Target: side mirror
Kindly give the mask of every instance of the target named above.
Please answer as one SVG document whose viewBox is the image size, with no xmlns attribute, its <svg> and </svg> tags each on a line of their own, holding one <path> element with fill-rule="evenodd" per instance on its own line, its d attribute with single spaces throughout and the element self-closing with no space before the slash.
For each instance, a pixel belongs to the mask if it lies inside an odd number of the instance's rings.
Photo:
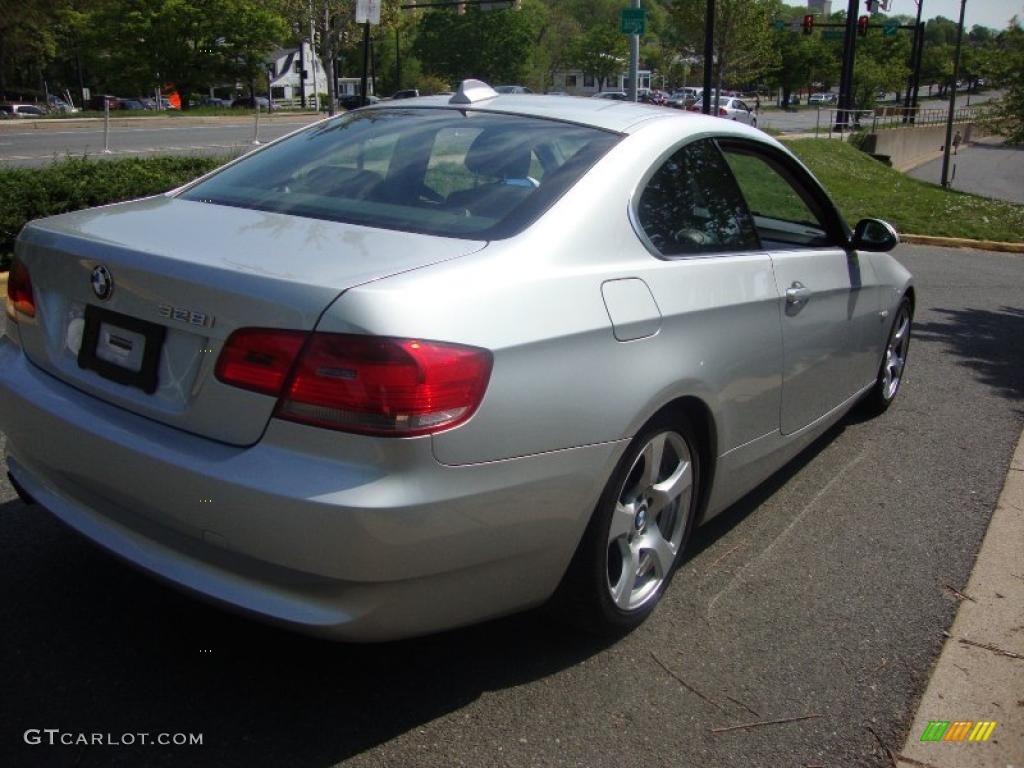
<svg viewBox="0 0 1024 768">
<path fill-rule="evenodd" d="M 858 250 L 877 252 L 885 252 L 890 251 L 900 243 L 899 236 L 895 228 L 883 220 L 867 218 L 860 221 L 856 226 L 850 242 L 851 247 Z"/>
</svg>

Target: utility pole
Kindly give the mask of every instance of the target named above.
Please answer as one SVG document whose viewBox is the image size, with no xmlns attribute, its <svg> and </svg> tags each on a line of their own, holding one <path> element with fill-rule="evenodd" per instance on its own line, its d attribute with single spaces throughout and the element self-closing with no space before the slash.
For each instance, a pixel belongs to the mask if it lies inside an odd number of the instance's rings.
<svg viewBox="0 0 1024 768">
<path fill-rule="evenodd" d="M 636 103 L 638 95 L 637 87 L 639 64 L 639 34 L 631 34 L 629 37 L 630 56 L 629 63 L 629 71 L 627 89 L 628 100 Z M 631 8 L 640 9 L 640 0 L 631 0 Z"/>
<path fill-rule="evenodd" d="M 957 82 L 959 78 L 960 60 L 965 14 L 966 0 L 961 0 L 961 5 L 954 61 L 953 79 L 950 90 L 950 94 L 943 159 L 941 182 L 942 186 L 946 188 L 950 187 L 949 176 L 950 154 L 957 93 Z"/>
<path fill-rule="evenodd" d="M 300 61 L 300 83 L 301 105 L 302 109 L 305 110 L 307 106 L 306 91 L 306 69 L 305 46 L 305 41 L 300 41 L 299 57 Z"/>
<path fill-rule="evenodd" d="M 904 101 L 905 115 L 904 122 L 908 122 L 910 116 L 909 111 L 912 107 L 916 107 L 916 95 L 915 90 L 918 85 L 919 76 L 920 48 L 923 44 L 922 14 L 923 8 L 923 0 L 915 0 L 917 7 L 917 15 L 914 30 L 913 44 L 910 59 L 911 74 L 908 80 L 906 96 Z"/>
<path fill-rule="evenodd" d="M 363 51 L 363 57 L 361 81 L 361 104 L 365 106 L 369 102 L 367 89 L 368 77 L 370 34 L 370 24 L 367 20 L 364 24 Z"/>
<path fill-rule="evenodd" d="M 311 63 L 313 75 L 313 108 L 316 112 L 320 110 L 317 69 L 318 55 L 316 48 L 316 43 L 314 19 L 313 6 L 312 0 L 309 0 L 309 18 Z"/>
<path fill-rule="evenodd" d="M 853 83 L 859 0 L 849 0 L 847 13 L 840 87 L 839 101 L 835 126 L 838 131 L 843 131 L 848 125 L 850 121 L 850 114 L 854 106 L 853 99 Z"/>
<path fill-rule="evenodd" d="M 715 1 L 716 0 L 707 0 L 706 11 L 704 58 L 703 101 L 702 110 L 704 114 L 711 115 L 711 97 L 712 75 L 714 52 Z"/>
</svg>

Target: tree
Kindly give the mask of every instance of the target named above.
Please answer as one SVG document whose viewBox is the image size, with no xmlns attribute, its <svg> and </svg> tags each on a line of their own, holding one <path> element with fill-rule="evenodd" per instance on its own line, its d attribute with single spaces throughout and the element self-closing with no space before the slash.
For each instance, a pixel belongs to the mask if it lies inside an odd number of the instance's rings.
<svg viewBox="0 0 1024 768">
<path fill-rule="evenodd" d="M 742 85 L 753 81 L 772 70 L 777 64 L 778 52 L 774 46 L 770 24 L 779 5 L 771 0 L 717 0 L 714 36 L 714 78 L 719 94 L 724 84 Z M 703 50 L 706 7 L 704 0 L 677 0 L 672 10 L 673 23 L 693 50 Z"/>
<path fill-rule="evenodd" d="M 618 28 L 604 25 L 593 27 L 577 39 L 571 58 L 572 63 L 586 74 L 594 77 L 598 81 L 598 90 L 603 90 L 606 82 L 611 78 L 623 72 L 626 63 L 628 52 L 627 37 L 619 33 Z"/>
<path fill-rule="evenodd" d="M 996 84 L 1005 88 L 1005 94 L 995 103 L 992 115 L 992 126 L 1010 142 L 1016 144 L 1024 144 L 1024 29 L 1015 15 L 1011 20 L 1009 27 L 997 38 L 998 54 L 998 69 L 995 74 Z"/>
<path fill-rule="evenodd" d="M 93 30 L 91 43 L 103 51 L 102 70 L 106 83 L 131 92 L 146 92 L 156 86 L 173 85 L 182 96 L 182 107 L 188 109 L 188 94 L 211 85 L 238 80 L 253 82 L 265 71 L 263 57 L 288 33 L 283 18 L 260 0 L 207 0 L 199 4 L 185 0 L 112 0 L 89 17 L 89 27 Z"/>
<path fill-rule="evenodd" d="M 537 16 L 525 7 L 521 10 L 513 9 L 482 11 L 474 7 L 468 8 L 464 14 L 443 10 L 425 11 L 420 22 L 413 49 L 422 64 L 424 71 L 455 83 L 471 76 L 496 84 L 523 83 L 529 71 L 531 56 L 539 25 Z"/>
</svg>

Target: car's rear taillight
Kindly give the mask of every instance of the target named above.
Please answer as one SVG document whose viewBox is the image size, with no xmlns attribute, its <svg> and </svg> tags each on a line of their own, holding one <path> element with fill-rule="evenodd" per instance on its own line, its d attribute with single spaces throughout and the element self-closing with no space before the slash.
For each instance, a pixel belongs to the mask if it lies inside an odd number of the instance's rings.
<svg viewBox="0 0 1024 768">
<path fill-rule="evenodd" d="M 369 434 L 404 436 L 422 435 L 451 427 L 468 419 L 482 400 L 490 376 L 492 357 L 489 351 L 477 348 L 429 341 L 353 335 L 317 333 L 301 356 L 275 414 L 280 418 L 336 429 Z"/>
<path fill-rule="evenodd" d="M 6 310 L 7 316 L 16 322 L 18 313 L 31 317 L 35 317 L 35 308 L 32 285 L 27 267 L 20 260 L 14 258 L 8 277 Z"/>
<path fill-rule="evenodd" d="M 719 116 L 727 116 L 728 114 L 727 110 L 724 108 L 720 107 L 719 110 Z"/>
<path fill-rule="evenodd" d="M 219 357 L 215 372 L 218 379 L 225 383 L 276 397 L 280 395 L 288 374 L 309 334 L 299 331 L 248 328 L 238 330 L 231 334 Z"/>
<path fill-rule="evenodd" d="M 431 341 L 359 335 L 254 329 L 242 329 L 231 334 L 216 366 L 217 378 L 228 384 L 280 397 L 275 413 L 278 418 L 332 429 L 378 435 L 411 436 L 427 434 L 462 423 L 470 417 L 482 400 L 491 372 L 492 356 L 489 350 Z"/>
</svg>

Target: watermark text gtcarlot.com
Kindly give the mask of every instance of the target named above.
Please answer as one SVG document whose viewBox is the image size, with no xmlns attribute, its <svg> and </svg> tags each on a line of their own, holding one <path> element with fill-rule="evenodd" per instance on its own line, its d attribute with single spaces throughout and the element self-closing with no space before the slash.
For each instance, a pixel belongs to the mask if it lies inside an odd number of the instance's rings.
<svg viewBox="0 0 1024 768">
<path fill-rule="evenodd" d="M 147 732 L 125 733 L 89 733 L 64 731 L 52 728 L 26 730 L 23 737 L 26 745 L 60 745 L 73 746 L 80 745 L 113 746 L 156 745 L 169 746 L 203 746 L 203 733 L 151 733 Z"/>
</svg>

